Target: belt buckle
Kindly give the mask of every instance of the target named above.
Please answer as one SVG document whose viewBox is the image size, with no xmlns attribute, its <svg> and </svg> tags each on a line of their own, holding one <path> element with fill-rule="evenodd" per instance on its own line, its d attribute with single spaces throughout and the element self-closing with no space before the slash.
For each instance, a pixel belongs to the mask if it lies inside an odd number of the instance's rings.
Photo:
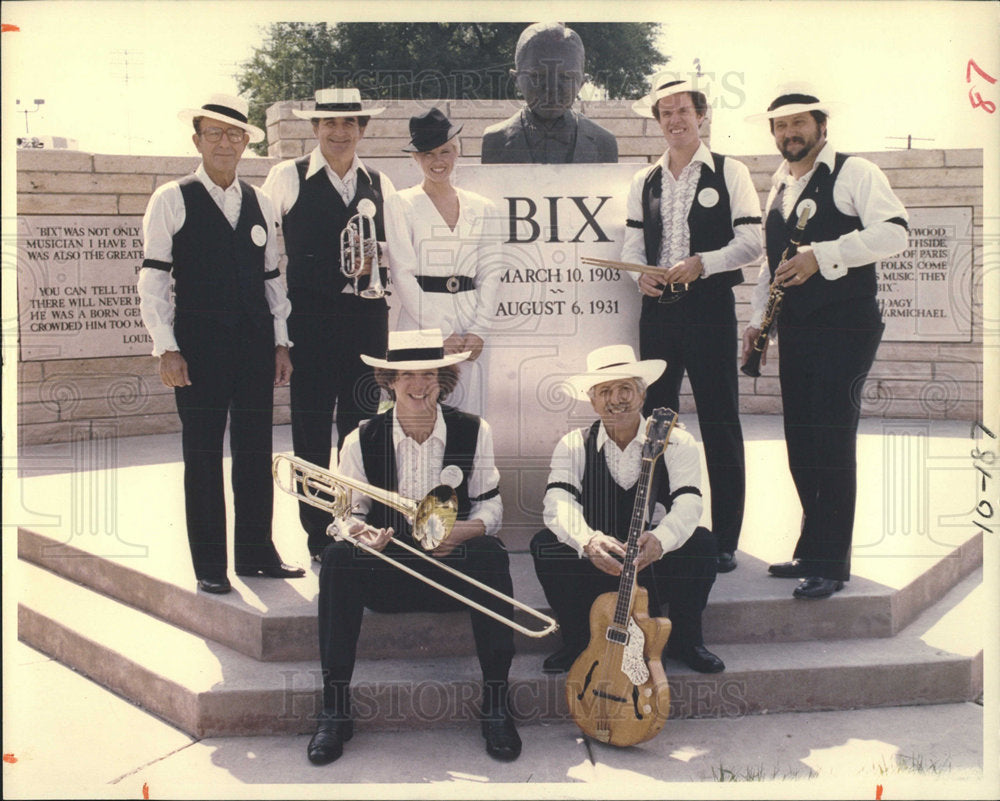
<svg viewBox="0 0 1000 801">
<path fill-rule="evenodd" d="M 666 305 L 674 303 L 682 299 L 689 291 L 689 283 L 668 283 L 664 288 L 658 300 L 659 303 Z"/>
<path fill-rule="evenodd" d="M 460 282 L 458 277 L 453 275 L 448 277 L 445 283 L 445 287 L 447 291 L 453 294 L 458 292 L 460 288 Z"/>
</svg>

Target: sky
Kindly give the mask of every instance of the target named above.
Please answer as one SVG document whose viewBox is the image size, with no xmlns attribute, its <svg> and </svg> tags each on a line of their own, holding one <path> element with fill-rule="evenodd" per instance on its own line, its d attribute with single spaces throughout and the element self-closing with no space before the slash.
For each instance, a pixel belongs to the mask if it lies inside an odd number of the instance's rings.
<svg viewBox="0 0 1000 801">
<path fill-rule="evenodd" d="M 969 101 L 970 89 L 1000 107 L 1000 82 L 992 85 L 973 70 L 966 81 L 970 58 L 990 77 L 1000 77 L 1000 3 L 911 2 L 669 2 L 619 4 L 624 20 L 662 22 L 661 50 L 672 57 L 667 67 L 686 74 L 699 61 L 715 105 L 712 135 L 713 148 L 732 154 L 772 153 L 774 148 L 764 125 L 748 126 L 743 118 L 766 107 L 783 81 L 809 80 L 823 100 L 842 103 L 831 131 L 838 148 L 865 152 L 904 146 L 907 134 L 919 148 L 980 147 L 997 134 L 1000 109 L 992 114 Z M 80 149 L 92 152 L 180 155 L 193 154 L 190 139 L 175 117 L 180 108 L 200 104 L 205 93 L 236 90 L 235 73 L 262 40 L 262 27 L 273 21 L 442 20 L 483 20 L 596 19 L 608 8 L 604 2 L 436 2 L 230 2 L 226 0 L 34 2 L 3 3 L 2 20 L 21 29 L 3 34 L 3 117 L 5 135 L 60 135 L 77 139 Z M 43 98 L 46 103 L 34 112 L 34 98 Z"/>
</svg>

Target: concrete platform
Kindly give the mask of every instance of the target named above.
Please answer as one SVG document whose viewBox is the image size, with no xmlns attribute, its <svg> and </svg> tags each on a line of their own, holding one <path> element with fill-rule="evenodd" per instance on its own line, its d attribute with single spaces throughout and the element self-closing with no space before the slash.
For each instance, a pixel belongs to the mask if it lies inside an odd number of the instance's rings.
<svg viewBox="0 0 1000 801">
<path fill-rule="evenodd" d="M 673 700 L 669 728 L 712 716 L 741 720 L 789 717 L 774 712 L 933 704 L 942 709 L 982 695 L 984 629 L 996 600 L 979 589 L 984 538 L 968 521 L 976 489 L 968 462 L 968 428 L 965 424 L 864 420 L 859 440 L 861 475 L 852 582 L 845 591 L 822 603 L 791 600 L 794 582 L 766 577 L 766 563 L 789 558 L 797 524 L 797 507 L 785 465 L 779 420 L 762 417 L 744 420 L 748 457 L 748 504 L 738 570 L 718 578 L 705 619 L 707 643 L 727 662 L 727 672 L 710 678 L 667 660 Z M 184 536 L 178 440 L 172 435 L 103 443 L 68 443 L 29 449 L 20 455 L 20 507 L 4 511 L 8 521 L 19 525 L 17 569 L 4 572 L 17 586 L 20 635 L 200 738 L 228 732 L 310 732 L 319 697 L 315 639 L 315 568 L 299 581 L 237 580 L 231 596 L 209 597 L 195 593 Z M 441 782 L 479 789 L 493 781 L 537 781 L 486 759 L 472 716 L 478 696 L 478 672 L 469 654 L 467 616 L 367 616 L 354 690 L 362 703 L 357 739 L 391 737 L 410 755 L 422 753 L 421 737 L 446 744 L 455 735 L 486 762 L 483 774 L 430 771 L 414 762 L 416 772 L 385 773 L 386 780 Z M 577 732 L 564 716 L 562 679 L 542 676 L 539 664 L 549 642 L 523 640 L 512 675 L 527 742 L 532 732 Z M 556 778 L 555 794 L 589 798 L 593 786 L 615 789 L 613 776 L 630 776 L 642 789 L 682 778 L 620 771 L 617 751 L 607 771 L 594 759 L 568 791 Z M 292 498 L 276 497 L 275 539 L 285 560 L 308 564 Z M 509 539 L 517 598 L 544 607 L 521 534 L 536 526 L 521 522 Z M 302 766 L 303 738 L 277 740 L 280 751 L 293 741 Z M 275 449 L 288 450 L 288 429 L 278 428 Z M 270 785 L 253 786 L 250 794 L 278 795 Z M 400 622 L 415 633 L 405 643 L 398 634 Z"/>
<path fill-rule="evenodd" d="M 994 799 L 1000 795 L 996 758 L 995 716 L 974 703 L 745 716 L 739 718 L 671 720 L 655 740 L 634 748 L 588 747 L 573 724 L 555 723 L 521 727 L 524 750 L 519 760 L 508 765 L 488 759 L 475 729 L 465 725 L 444 729 L 386 732 L 360 728 L 339 762 L 319 768 L 309 764 L 304 753 L 309 735 L 193 738 L 20 642 L 5 650 L 4 798 L 153 798 L 204 799 L 363 798 L 569 798 L 588 799 L 702 797 L 717 798 L 875 798 L 881 786 L 884 798 Z"/>
</svg>

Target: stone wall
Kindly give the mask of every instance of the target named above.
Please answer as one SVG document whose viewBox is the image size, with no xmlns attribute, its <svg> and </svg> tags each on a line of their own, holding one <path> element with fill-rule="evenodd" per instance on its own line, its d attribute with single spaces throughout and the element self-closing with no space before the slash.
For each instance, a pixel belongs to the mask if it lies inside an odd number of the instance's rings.
<svg viewBox="0 0 1000 801">
<path fill-rule="evenodd" d="M 973 206 L 973 341 L 969 343 L 883 342 L 863 398 L 863 414 L 885 417 L 979 419 L 982 400 L 982 153 L 978 150 L 912 150 L 862 154 L 881 166 L 906 206 Z M 19 436 L 24 444 L 179 431 L 172 392 L 160 383 L 155 358 L 138 356 L 105 358 L 21 362 L 18 366 Z M 197 158 L 120 156 L 67 151 L 23 150 L 18 152 L 18 215 L 142 215 L 153 189 L 196 168 Z M 409 156 L 399 150 L 408 141 L 407 119 L 428 104 L 394 104 L 361 141 L 360 155 L 388 174 L 401 187 L 418 180 Z M 646 163 L 660 157 L 664 146 L 656 121 L 635 117 L 624 103 L 586 103 L 583 111 L 617 134 L 622 161 Z M 291 115 L 292 102 L 283 102 L 268 109 L 269 158 L 244 157 L 239 174 L 251 183 L 261 185 L 270 167 L 280 159 L 307 153 L 312 146 L 311 125 Z M 485 126 L 510 115 L 518 104 L 495 101 L 441 103 L 451 118 L 464 123 L 462 154 L 469 164 L 478 163 L 480 134 Z M 780 413 L 780 397 L 775 358 L 757 380 L 741 376 L 741 408 L 748 413 Z M 778 155 L 740 157 L 749 167 L 763 203 Z M 749 283 L 736 288 L 741 331 L 749 315 Z M 288 422 L 288 390 L 276 392 L 275 423 Z M 690 394 L 684 394 L 681 412 L 694 411 Z"/>
</svg>

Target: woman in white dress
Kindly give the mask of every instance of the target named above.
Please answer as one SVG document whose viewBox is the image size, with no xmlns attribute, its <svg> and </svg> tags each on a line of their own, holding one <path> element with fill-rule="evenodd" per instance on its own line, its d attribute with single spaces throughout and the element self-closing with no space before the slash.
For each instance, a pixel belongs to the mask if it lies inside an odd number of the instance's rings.
<svg viewBox="0 0 1000 801">
<path fill-rule="evenodd" d="M 411 153 L 424 174 L 423 183 L 400 191 L 386 200 L 386 238 L 392 258 L 393 292 L 400 305 L 396 330 L 442 329 L 446 354 L 470 351 L 472 355 L 462 366 L 460 381 L 449 401 L 462 410 L 483 416 L 486 391 L 486 361 L 488 332 L 495 310 L 501 271 L 501 220 L 494 204 L 483 196 L 452 186 L 451 177 L 459 152 L 457 136 L 461 129 L 436 108 L 410 119 L 411 143 L 403 150 Z"/>
</svg>

